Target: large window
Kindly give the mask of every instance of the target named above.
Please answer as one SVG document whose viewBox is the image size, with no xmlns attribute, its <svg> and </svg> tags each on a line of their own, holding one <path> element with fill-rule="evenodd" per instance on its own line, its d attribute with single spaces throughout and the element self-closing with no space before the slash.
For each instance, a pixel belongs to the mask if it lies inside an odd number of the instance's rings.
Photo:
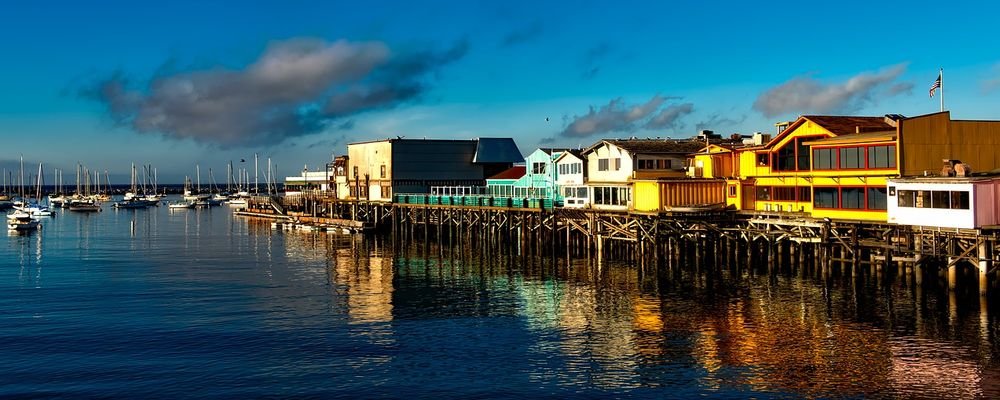
<svg viewBox="0 0 1000 400">
<path fill-rule="evenodd" d="M 887 189 L 884 187 L 815 187 L 813 192 L 814 204 L 816 208 L 855 210 L 880 211 L 886 210 L 887 196 Z M 900 197 L 900 202 L 909 201 Z"/>
<path fill-rule="evenodd" d="M 614 161 L 614 168 L 616 171 L 621 169 L 621 158 L 615 158 Z"/>
<path fill-rule="evenodd" d="M 811 201 L 811 187 L 805 186 L 798 188 L 798 201 L 803 202 Z"/>
<path fill-rule="evenodd" d="M 608 171 L 609 167 L 609 159 L 605 158 L 603 158 L 598 160 L 598 171 Z"/>
<path fill-rule="evenodd" d="M 545 174 L 546 172 L 546 163 L 544 162 L 533 162 L 532 165 L 532 174 Z"/>
<path fill-rule="evenodd" d="M 810 170 L 810 157 L 809 148 L 805 143 L 811 140 L 817 139 L 819 137 L 798 137 L 788 142 L 774 153 L 774 159 L 772 164 L 772 168 L 777 171 L 806 171 Z"/>
<path fill-rule="evenodd" d="M 865 202 L 865 188 L 846 187 L 841 189 L 841 208 L 848 209 L 864 209 L 866 205 Z"/>
<path fill-rule="evenodd" d="M 813 168 L 826 170 L 828 169 L 836 169 L 836 150 L 828 148 L 813 149 Z"/>
<path fill-rule="evenodd" d="M 891 169 L 896 167 L 895 145 L 875 145 L 873 146 L 860 146 L 829 148 L 814 148 L 812 152 L 813 156 L 813 169 Z"/>
<path fill-rule="evenodd" d="M 639 161 L 638 159 L 638 164 L 637 168 L 640 169 L 649 170 L 656 169 L 656 161 L 658 160 L 646 159 L 640 159 Z"/>
<path fill-rule="evenodd" d="M 796 187 L 773 186 L 772 200 L 777 201 L 796 201 Z"/>
<path fill-rule="evenodd" d="M 814 193 L 814 206 L 817 208 L 839 208 L 838 195 L 838 188 L 814 188 L 813 195 Z"/>
<path fill-rule="evenodd" d="M 594 187 L 593 190 L 595 204 L 604 205 L 627 206 L 630 198 L 630 188 L 624 187 Z"/>
<path fill-rule="evenodd" d="M 784 146 L 778 149 L 774 156 L 774 160 L 772 168 L 777 171 L 792 171 L 796 170 L 795 159 L 796 161 L 795 153 L 796 147 L 795 145 L 796 141 L 794 140 L 789 142 Z"/>
<path fill-rule="evenodd" d="M 867 189 L 867 197 L 868 209 L 875 210 L 887 210 L 887 189 L 882 187 L 871 187 Z"/>
<path fill-rule="evenodd" d="M 891 145 L 882 145 L 878 146 L 871 146 L 867 148 L 868 154 L 868 163 L 867 168 L 872 169 L 880 169 L 895 168 L 896 166 L 895 146 Z"/>
<path fill-rule="evenodd" d="M 865 167 L 864 160 L 864 152 L 863 148 L 857 147 L 848 147 L 844 148 L 840 148 L 839 155 L 839 169 L 859 169 Z"/>
</svg>

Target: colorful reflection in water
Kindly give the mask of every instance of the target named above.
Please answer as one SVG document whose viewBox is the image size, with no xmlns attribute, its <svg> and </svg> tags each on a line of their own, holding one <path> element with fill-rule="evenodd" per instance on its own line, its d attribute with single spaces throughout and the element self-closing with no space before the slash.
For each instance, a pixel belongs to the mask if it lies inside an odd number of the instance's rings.
<svg viewBox="0 0 1000 400">
<path fill-rule="evenodd" d="M 228 397 L 618 397 L 681 398 L 700 395 L 731 397 L 823 397 L 998 398 L 998 303 L 928 284 L 916 287 L 911 280 L 866 274 L 821 277 L 751 270 L 679 268 L 647 273 L 622 263 L 524 257 L 457 241 L 399 246 L 387 238 L 308 232 L 275 232 L 267 221 L 234 218 L 223 209 L 170 212 L 165 209 L 57 217 L 36 234 L 8 237 L 0 255 L 0 339 L 6 344 L 0 348 L 0 396 L 135 397 L 207 398 Z"/>
</svg>

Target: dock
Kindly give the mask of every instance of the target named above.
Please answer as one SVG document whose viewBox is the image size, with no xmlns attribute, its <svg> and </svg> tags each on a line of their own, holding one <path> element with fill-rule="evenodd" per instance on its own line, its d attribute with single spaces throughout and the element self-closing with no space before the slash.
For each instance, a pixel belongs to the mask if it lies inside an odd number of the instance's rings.
<svg viewBox="0 0 1000 400">
<path fill-rule="evenodd" d="M 497 207 L 492 205 L 418 204 L 333 199 L 320 196 L 305 196 L 287 200 L 275 199 L 254 202 L 242 215 L 265 216 L 281 220 L 280 225 L 307 226 L 314 230 L 391 233 L 394 241 L 409 243 L 460 239 L 530 255 L 569 258 L 578 257 L 633 262 L 640 271 L 659 270 L 680 263 L 692 264 L 697 268 L 735 264 L 757 265 L 765 264 L 772 268 L 808 269 L 820 276 L 843 273 L 905 276 L 917 284 L 937 276 L 946 280 L 949 290 L 958 290 L 964 282 L 978 282 L 973 287 L 983 295 L 997 286 L 997 267 L 1000 263 L 1000 229 L 943 229 L 861 221 L 818 219 L 799 214 L 727 210 L 665 211 L 659 213 L 560 208 Z M 280 202 L 284 214 L 275 213 L 272 202 Z"/>
</svg>

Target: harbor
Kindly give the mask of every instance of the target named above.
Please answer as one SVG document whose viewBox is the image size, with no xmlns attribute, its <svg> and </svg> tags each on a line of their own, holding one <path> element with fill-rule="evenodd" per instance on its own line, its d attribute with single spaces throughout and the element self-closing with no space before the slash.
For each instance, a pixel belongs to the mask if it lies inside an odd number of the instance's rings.
<svg viewBox="0 0 1000 400">
<path fill-rule="evenodd" d="M 921 285 L 890 275 L 834 268 L 826 277 L 819 270 L 782 264 L 715 263 L 717 257 L 704 257 L 701 264 L 671 261 L 659 272 L 638 269 L 633 262 L 518 253 L 499 241 L 469 239 L 430 229 L 430 240 L 422 240 L 423 228 L 414 230 L 415 237 L 274 229 L 269 219 L 236 216 L 226 207 L 172 211 L 162 206 L 145 209 L 59 214 L 35 234 L 10 236 L 0 248 L 7 267 L 0 270 L 0 285 L 7 294 L 0 304 L 6 318 L 0 332 L 10 345 L 3 347 L 5 390 L 41 385 L 54 392 L 93 395 L 214 396 L 235 390 L 262 395 L 279 391 L 307 395 L 342 394 L 364 396 L 423 393 L 413 382 L 459 397 L 484 390 L 498 393 L 542 387 L 564 395 L 670 397 L 675 395 L 738 396 L 944 396 L 991 397 L 999 391 L 988 358 L 997 351 L 997 302 L 968 291 L 949 291 L 943 281 L 928 279 Z M 42 362 L 65 352 L 77 354 L 65 363 Z M 115 366 L 129 359 L 143 362 L 124 371 Z M 162 385 L 164 372 L 174 381 L 190 385 Z M 507 377 L 503 383 L 489 384 L 498 372 Z M 107 325 L 115 326 L 116 335 L 101 334 Z M 103 376 L 101 385 L 90 384 L 93 374 Z M 500 358 L 483 356 L 504 349 Z M 275 367 L 286 372 L 271 378 Z"/>
<path fill-rule="evenodd" d="M 1000 3 L 978 2 L 930 9 L 909 3 L 853 3 L 567 2 L 199 2 L 180 0 L 168 3 L 10 3 L 4 9 L 5 63 L 0 64 L 0 211 L 5 227 L 0 242 L 0 399 L 842 399 L 1000 399 L 1000 65 L 992 19 Z"/>
</svg>

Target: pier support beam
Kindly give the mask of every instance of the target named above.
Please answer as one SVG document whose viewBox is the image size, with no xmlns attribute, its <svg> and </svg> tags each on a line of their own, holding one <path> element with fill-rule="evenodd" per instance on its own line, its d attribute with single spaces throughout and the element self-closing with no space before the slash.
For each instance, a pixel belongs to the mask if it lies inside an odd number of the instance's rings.
<svg viewBox="0 0 1000 400">
<path fill-rule="evenodd" d="M 988 240 L 981 240 L 978 245 L 978 266 L 979 292 L 980 296 L 986 296 L 988 288 L 988 272 L 991 266 L 991 261 L 992 255 L 990 254 L 992 249 Z"/>
</svg>

